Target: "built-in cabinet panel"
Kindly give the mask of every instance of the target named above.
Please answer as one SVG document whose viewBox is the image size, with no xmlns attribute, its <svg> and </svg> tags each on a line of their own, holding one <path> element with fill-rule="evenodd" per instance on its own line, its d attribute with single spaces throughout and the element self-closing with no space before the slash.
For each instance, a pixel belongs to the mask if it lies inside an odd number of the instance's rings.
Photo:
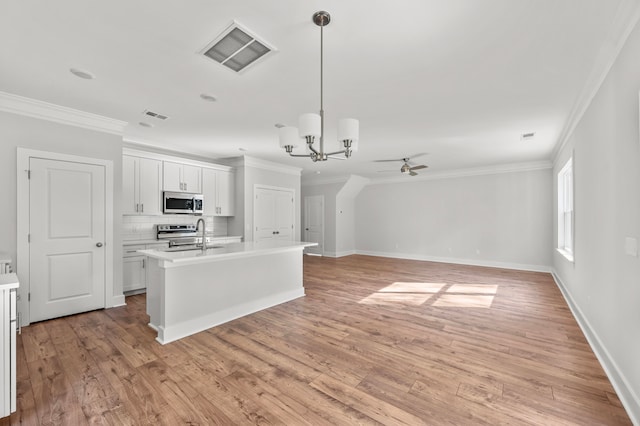
<svg viewBox="0 0 640 426">
<path fill-rule="evenodd" d="M 254 241 L 269 239 L 293 240 L 294 233 L 295 199 L 293 190 L 264 188 L 255 188 L 254 213 L 254 218 L 255 230 Z"/>
<path fill-rule="evenodd" d="M 162 172 L 162 162 L 158 160 L 146 158 L 124 155 L 123 158 L 123 214 L 136 215 L 134 214 L 155 215 L 162 214 L 161 186 Z"/>
<path fill-rule="evenodd" d="M 232 172 L 221 170 L 202 168 L 202 186 L 204 198 L 204 214 L 216 216 L 234 216 L 235 191 L 235 178 Z"/>
<path fill-rule="evenodd" d="M 164 161 L 163 184 L 163 189 L 167 191 L 179 192 L 202 193 L 202 168 L 190 165 Z"/>
</svg>

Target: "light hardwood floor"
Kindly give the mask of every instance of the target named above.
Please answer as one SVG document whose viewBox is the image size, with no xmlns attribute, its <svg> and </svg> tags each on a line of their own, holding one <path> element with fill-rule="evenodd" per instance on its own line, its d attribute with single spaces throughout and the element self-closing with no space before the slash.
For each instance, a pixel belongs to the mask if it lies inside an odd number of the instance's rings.
<svg viewBox="0 0 640 426">
<path fill-rule="evenodd" d="M 630 424 L 630 420 L 549 274 L 359 256 L 337 259 L 305 257 L 305 285 L 307 296 L 223 325 L 164 346 L 155 342 L 155 333 L 147 327 L 144 295 L 128 297 L 126 307 L 97 311 L 34 324 L 25 328 L 18 340 L 18 412 L 0 422 L 6 424 L 140 424 L 379 424 L 545 424 Z"/>
</svg>

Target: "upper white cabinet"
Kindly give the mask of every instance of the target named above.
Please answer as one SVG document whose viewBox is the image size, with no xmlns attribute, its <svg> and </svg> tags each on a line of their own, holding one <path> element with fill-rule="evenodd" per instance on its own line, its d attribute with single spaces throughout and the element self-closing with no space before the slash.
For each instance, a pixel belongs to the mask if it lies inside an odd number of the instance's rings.
<svg viewBox="0 0 640 426">
<path fill-rule="evenodd" d="M 235 197 L 235 176 L 232 171 L 228 171 L 204 168 L 202 170 L 202 192 L 204 196 L 204 214 L 216 216 L 232 216 L 236 213 L 234 211 Z"/>
<path fill-rule="evenodd" d="M 164 161 L 163 184 L 163 190 L 167 191 L 179 192 L 202 193 L 202 168 L 196 166 L 165 161 Z"/>
<path fill-rule="evenodd" d="M 162 180 L 162 162 L 158 160 L 146 158 L 124 155 L 122 168 L 123 172 L 123 186 L 122 190 L 123 198 L 123 214 L 132 215 L 136 214 L 143 215 L 157 215 L 162 214 L 161 184 Z"/>
</svg>

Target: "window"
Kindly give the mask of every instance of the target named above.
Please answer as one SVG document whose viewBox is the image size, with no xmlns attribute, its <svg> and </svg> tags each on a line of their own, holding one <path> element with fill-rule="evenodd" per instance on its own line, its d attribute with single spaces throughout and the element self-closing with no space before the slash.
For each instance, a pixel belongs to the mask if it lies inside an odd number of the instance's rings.
<svg viewBox="0 0 640 426">
<path fill-rule="evenodd" d="M 572 158 L 570 158 L 558 174 L 558 251 L 565 256 L 568 260 L 573 261 L 573 220 L 574 216 L 573 205 L 573 175 Z"/>
</svg>

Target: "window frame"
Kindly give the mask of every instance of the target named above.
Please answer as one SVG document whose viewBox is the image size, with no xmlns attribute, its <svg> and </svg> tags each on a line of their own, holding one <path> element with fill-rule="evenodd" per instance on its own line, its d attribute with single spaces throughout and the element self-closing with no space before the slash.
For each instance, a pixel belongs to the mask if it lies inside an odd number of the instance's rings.
<svg viewBox="0 0 640 426">
<path fill-rule="evenodd" d="M 565 257 L 569 262 L 574 262 L 575 220 L 575 214 L 574 210 L 575 200 L 573 162 L 573 155 L 567 161 L 557 175 L 558 194 L 557 216 L 558 214 L 557 247 L 557 251 Z"/>
</svg>

